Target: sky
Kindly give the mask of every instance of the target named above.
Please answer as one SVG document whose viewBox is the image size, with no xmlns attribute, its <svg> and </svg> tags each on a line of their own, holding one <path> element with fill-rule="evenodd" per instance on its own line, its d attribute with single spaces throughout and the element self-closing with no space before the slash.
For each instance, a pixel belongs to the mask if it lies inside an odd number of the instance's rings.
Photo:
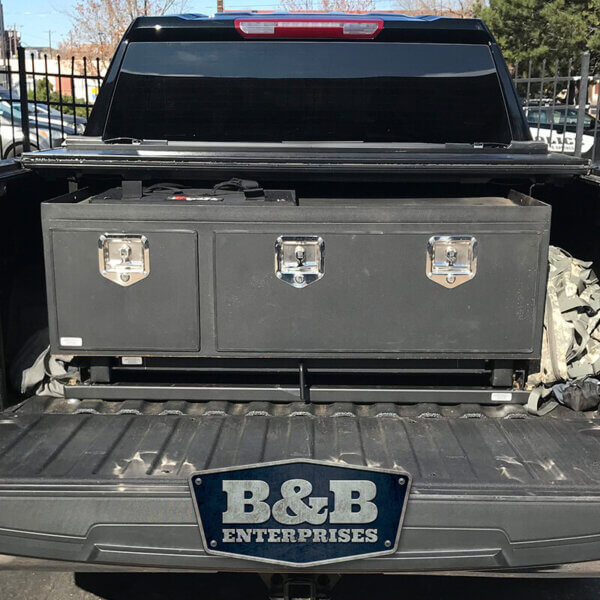
<svg viewBox="0 0 600 600">
<path fill-rule="evenodd" d="M 2 0 L 4 14 L 5 28 L 11 28 L 15 25 L 20 32 L 23 45 L 30 46 L 49 46 L 49 30 L 52 40 L 52 46 L 56 47 L 62 38 L 65 37 L 70 28 L 69 12 L 76 3 L 76 0 Z M 274 10 L 280 8 L 280 0 L 224 0 L 226 9 L 241 9 Z M 216 0 L 209 2 L 205 0 L 188 0 L 185 12 L 196 12 L 206 14 L 212 14 L 216 9 Z M 377 8 L 381 10 L 394 8 L 395 0 L 377 0 Z"/>
</svg>

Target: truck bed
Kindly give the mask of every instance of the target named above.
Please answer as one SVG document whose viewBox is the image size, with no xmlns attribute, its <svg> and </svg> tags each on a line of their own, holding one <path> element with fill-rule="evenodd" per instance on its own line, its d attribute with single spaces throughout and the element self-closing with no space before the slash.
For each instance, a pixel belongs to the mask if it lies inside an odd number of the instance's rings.
<svg viewBox="0 0 600 600">
<path fill-rule="evenodd" d="M 393 556 L 319 567 L 319 572 L 399 572 L 425 569 L 446 571 L 510 569 L 594 560 L 600 555 L 600 424 L 597 414 L 583 415 L 559 410 L 544 418 L 528 416 L 519 405 L 487 407 L 467 403 L 459 406 L 334 403 L 326 405 L 291 403 L 172 402 L 65 400 L 35 397 L 2 414 L 0 422 L 0 553 L 109 567 L 113 564 L 177 569 L 271 571 L 278 568 L 254 562 L 205 555 L 188 487 L 188 476 L 197 470 L 297 458 L 311 458 L 340 463 L 406 470 L 414 477 L 398 553 Z"/>
</svg>

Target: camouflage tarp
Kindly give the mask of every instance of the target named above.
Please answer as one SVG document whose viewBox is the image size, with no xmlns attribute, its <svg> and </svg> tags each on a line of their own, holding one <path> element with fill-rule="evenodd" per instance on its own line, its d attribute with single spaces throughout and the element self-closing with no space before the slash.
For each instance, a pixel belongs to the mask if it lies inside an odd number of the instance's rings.
<svg viewBox="0 0 600 600">
<path fill-rule="evenodd" d="M 528 388 L 533 390 L 527 408 L 532 412 L 541 412 L 540 403 L 550 395 L 553 384 L 570 380 L 577 380 L 600 373 L 600 287 L 597 277 L 591 268 L 592 263 L 573 258 L 562 249 L 551 246 L 549 253 L 549 267 L 542 346 L 540 372 L 530 375 L 527 382 Z M 548 403 L 544 406 L 545 412 L 557 405 Z"/>
</svg>

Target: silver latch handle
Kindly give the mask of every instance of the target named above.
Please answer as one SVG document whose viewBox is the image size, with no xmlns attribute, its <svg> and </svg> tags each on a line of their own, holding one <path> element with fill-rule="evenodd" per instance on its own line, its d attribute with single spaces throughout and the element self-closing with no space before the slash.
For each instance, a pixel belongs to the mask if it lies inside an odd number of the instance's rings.
<svg viewBox="0 0 600 600">
<path fill-rule="evenodd" d="M 98 253 L 99 271 L 102 276 L 112 282 L 122 286 L 130 286 L 146 278 L 150 272 L 149 247 L 148 239 L 143 234 L 105 233 L 98 239 Z"/>
<path fill-rule="evenodd" d="M 477 271 L 477 261 L 478 245 L 477 240 L 474 236 L 464 235 L 440 235 L 431 237 L 427 242 L 426 271 L 427 277 L 444 287 L 454 288 L 474 278 Z"/>
<path fill-rule="evenodd" d="M 295 257 L 297 261 L 299 267 L 303 266 L 304 262 L 306 258 L 306 250 L 301 246 L 297 246 L 295 250 Z"/>
<path fill-rule="evenodd" d="M 296 288 L 303 288 L 322 278 L 324 273 L 324 240 L 319 236 L 302 236 L 281 236 L 277 238 L 275 245 L 275 275 L 284 282 Z"/>
<path fill-rule="evenodd" d="M 125 244 L 121 246 L 120 250 L 121 262 L 124 264 L 130 262 L 131 253 L 132 251 L 131 247 L 127 244 Z"/>
<path fill-rule="evenodd" d="M 448 266 L 452 266 L 456 263 L 457 257 L 457 252 L 455 248 L 451 247 L 448 247 L 446 251 L 446 256 L 448 264 Z"/>
</svg>

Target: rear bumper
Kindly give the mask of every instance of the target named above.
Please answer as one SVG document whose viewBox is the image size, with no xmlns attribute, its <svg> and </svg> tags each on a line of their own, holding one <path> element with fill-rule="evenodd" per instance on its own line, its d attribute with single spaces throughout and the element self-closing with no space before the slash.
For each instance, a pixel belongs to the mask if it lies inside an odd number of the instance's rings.
<svg viewBox="0 0 600 600">
<path fill-rule="evenodd" d="M 119 564 L 110 565 L 106 564 L 74 562 L 7 555 L 0 554 L 0 571 L 30 571 L 108 573 L 120 572 L 125 573 L 159 573 L 169 572 L 186 573 L 190 572 L 199 573 L 216 573 L 212 571 L 207 571 L 130 566 Z M 403 571 L 397 575 L 415 575 L 442 576 L 500 578 L 517 578 L 521 579 L 532 578 L 539 579 L 596 578 L 600 577 L 600 561 L 590 561 L 579 563 L 574 563 L 529 569 L 474 571 L 463 570 L 451 571 Z M 382 573 L 388 577 L 394 573 Z"/>
<path fill-rule="evenodd" d="M 61 490 L 33 492 L 18 488 L 9 496 L 3 494 L 0 500 L 3 514 L 0 532 L 0 547 L 3 553 L 108 566 L 115 565 L 206 571 L 238 571 L 267 572 L 290 570 L 250 561 L 207 556 L 204 552 L 188 492 L 184 489 L 138 489 L 134 486 L 68 489 L 65 485 Z M 320 572 L 387 573 L 441 570 L 446 571 L 512 569 L 590 560 L 600 555 L 600 535 L 592 532 L 600 521 L 600 502 L 580 502 L 574 498 L 563 498 L 554 502 L 542 502 L 537 498 L 483 498 L 428 495 L 411 498 L 398 553 L 391 557 L 347 562 L 311 569 Z M 562 528 L 552 524 L 563 521 Z"/>
<path fill-rule="evenodd" d="M 284 569 L 251 561 L 210 556 L 204 552 L 186 478 L 195 470 L 295 458 L 307 458 L 406 470 L 414 476 L 398 552 L 392 556 L 339 563 L 302 571 L 370 573 L 500 571 L 505 574 L 526 569 L 538 575 L 598 575 L 600 547 L 600 422 L 581 416 L 542 418 L 526 417 L 518 407 L 499 408 L 372 405 L 342 405 L 190 403 L 98 403 L 87 401 L 77 403 L 32 401 L 0 420 L 0 554 L 80 564 L 77 568 L 186 569 L 201 571 L 231 571 L 272 572 Z"/>
</svg>

